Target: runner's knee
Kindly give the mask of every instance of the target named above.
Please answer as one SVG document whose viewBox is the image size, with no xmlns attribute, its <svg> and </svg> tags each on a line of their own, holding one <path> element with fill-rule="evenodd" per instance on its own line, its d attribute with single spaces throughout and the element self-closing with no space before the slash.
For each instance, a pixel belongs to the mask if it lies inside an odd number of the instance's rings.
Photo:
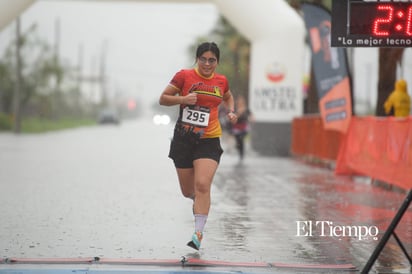
<svg viewBox="0 0 412 274">
<path fill-rule="evenodd" d="M 210 182 L 206 180 L 199 180 L 195 182 L 196 188 L 195 187 L 196 192 L 201 194 L 205 194 L 210 192 Z"/>
</svg>

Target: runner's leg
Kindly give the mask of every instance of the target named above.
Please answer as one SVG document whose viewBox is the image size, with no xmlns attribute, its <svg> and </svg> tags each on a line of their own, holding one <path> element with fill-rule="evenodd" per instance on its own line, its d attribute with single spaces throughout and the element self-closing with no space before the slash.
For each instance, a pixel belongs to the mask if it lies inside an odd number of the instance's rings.
<svg viewBox="0 0 412 274">
<path fill-rule="evenodd" d="M 211 186 L 213 178 L 219 164 L 214 160 L 205 158 L 201 158 L 194 161 L 194 183 L 195 197 L 194 207 L 195 227 L 195 231 L 192 237 L 192 240 L 187 244 L 193 248 L 199 250 L 200 246 L 203 236 L 203 231 L 207 220 L 210 207 L 211 200 L 210 196 Z"/>
<path fill-rule="evenodd" d="M 181 191 L 184 197 L 194 200 L 195 193 L 194 180 L 194 169 L 192 168 L 176 168 L 179 181 L 180 185 Z"/>
<path fill-rule="evenodd" d="M 210 198 L 211 185 L 218 166 L 218 164 L 215 160 L 203 158 L 194 161 L 194 184 L 195 198 L 196 196 L 194 210 L 196 214 L 208 215 L 210 206 L 211 196 Z"/>
</svg>

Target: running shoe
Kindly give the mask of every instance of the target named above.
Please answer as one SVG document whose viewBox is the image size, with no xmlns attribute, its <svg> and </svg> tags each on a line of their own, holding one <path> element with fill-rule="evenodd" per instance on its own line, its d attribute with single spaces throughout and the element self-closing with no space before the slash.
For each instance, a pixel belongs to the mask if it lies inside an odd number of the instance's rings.
<svg viewBox="0 0 412 274">
<path fill-rule="evenodd" d="M 187 243 L 188 246 L 193 248 L 197 250 L 199 250 L 203 236 L 203 233 L 198 231 L 196 231 L 192 236 L 192 240 Z"/>
</svg>

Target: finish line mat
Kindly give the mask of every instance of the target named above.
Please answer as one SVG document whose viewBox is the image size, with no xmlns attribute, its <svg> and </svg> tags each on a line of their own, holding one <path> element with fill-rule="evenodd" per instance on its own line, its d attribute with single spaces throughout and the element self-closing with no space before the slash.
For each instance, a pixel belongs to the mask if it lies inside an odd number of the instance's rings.
<svg viewBox="0 0 412 274">
<path fill-rule="evenodd" d="M 119 259 L 94 257 L 78 258 L 6 258 L 0 261 L 0 264 L 49 264 L 47 265 L 54 264 L 56 265 L 61 264 L 93 264 L 120 265 L 153 266 L 180 266 L 194 267 L 198 266 L 207 267 L 236 267 L 259 268 L 273 268 L 296 269 L 310 269 L 314 270 L 318 269 L 327 270 L 329 269 L 334 270 L 356 270 L 356 267 L 351 264 L 319 264 L 297 263 L 281 263 L 275 262 L 271 263 L 261 262 L 241 262 L 212 260 L 207 260 L 183 256 L 179 259 Z"/>
</svg>

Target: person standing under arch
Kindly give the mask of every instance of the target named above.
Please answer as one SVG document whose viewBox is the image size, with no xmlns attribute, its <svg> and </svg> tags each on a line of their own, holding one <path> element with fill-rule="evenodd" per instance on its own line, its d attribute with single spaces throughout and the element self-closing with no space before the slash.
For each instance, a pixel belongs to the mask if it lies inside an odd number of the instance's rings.
<svg viewBox="0 0 412 274">
<path fill-rule="evenodd" d="M 235 112 L 238 118 L 236 123 L 231 126 L 231 132 L 235 139 L 236 147 L 239 157 L 240 161 L 242 161 L 244 157 L 245 149 L 244 139 L 248 134 L 250 130 L 250 122 L 252 119 L 252 114 L 249 108 L 248 109 L 246 98 L 241 95 L 236 98 L 236 103 Z"/>
</svg>

